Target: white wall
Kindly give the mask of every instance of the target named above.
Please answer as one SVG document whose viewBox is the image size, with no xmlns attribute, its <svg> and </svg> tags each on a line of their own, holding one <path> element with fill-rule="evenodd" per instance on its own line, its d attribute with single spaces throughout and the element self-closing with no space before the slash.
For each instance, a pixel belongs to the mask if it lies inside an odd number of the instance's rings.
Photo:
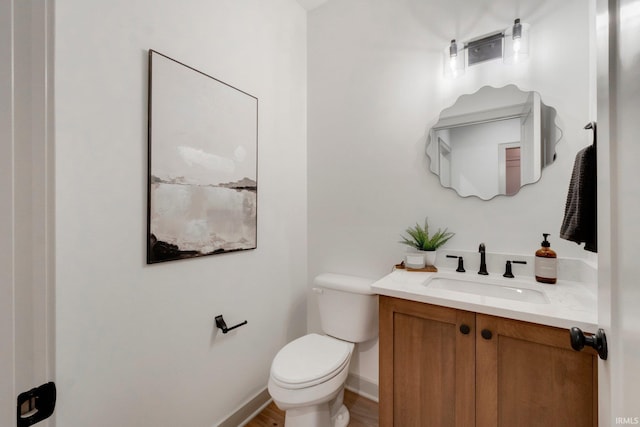
<svg viewBox="0 0 640 427">
<path fill-rule="evenodd" d="M 214 426 L 266 386 L 271 360 L 281 346 L 306 331 L 307 214 L 306 141 L 306 13 L 294 0 L 203 1 L 136 0 L 56 1 L 55 22 L 56 191 L 57 379 L 60 392 L 56 419 L 59 426 Z M 150 47 L 259 97 L 258 249 L 149 266 L 145 265 L 147 174 L 147 51 Z M 247 319 L 249 324 L 227 335 L 216 332 L 214 316 L 223 313 L 229 325 Z"/>
<path fill-rule="evenodd" d="M 560 240 L 557 236 L 561 223 L 571 170 L 576 152 L 590 143 L 589 134 L 582 129 L 590 117 L 595 81 L 591 60 L 589 3 L 582 0 L 555 1 L 467 0 L 406 0 L 331 0 L 309 13 L 308 32 L 309 129 L 308 133 L 309 225 L 309 277 L 329 270 L 376 278 L 388 273 L 394 263 L 400 262 L 404 249 L 397 242 L 404 229 L 427 216 L 432 227 L 447 227 L 458 234 L 447 244 L 447 249 L 474 250 L 484 241 L 488 251 L 531 255 L 539 246 L 543 232 L 550 232 L 552 246 L 561 257 L 587 257 L 583 250 L 574 243 Z M 499 87 L 511 83 L 525 90 L 538 90 L 544 103 L 557 109 L 563 137 L 557 147 L 557 161 L 545 169 L 539 183 L 524 187 L 514 197 L 498 197 L 486 203 L 476 198 L 461 198 L 452 190 L 442 189 L 436 176 L 430 172 L 424 150 L 428 132 L 442 109 L 451 106 L 460 95 L 474 92 L 484 85 Z M 510 67 L 494 61 L 469 68 L 465 75 L 453 81 L 442 78 L 442 51 L 451 39 L 465 40 L 508 27 L 517 16 L 531 25 L 531 61 Z M 377 383 L 377 345 L 368 342 L 354 359 L 353 372 Z M 319 328 L 313 295 L 309 293 L 309 330 Z M 468 268 L 473 268 L 477 260 L 468 260 Z"/>
</svg>

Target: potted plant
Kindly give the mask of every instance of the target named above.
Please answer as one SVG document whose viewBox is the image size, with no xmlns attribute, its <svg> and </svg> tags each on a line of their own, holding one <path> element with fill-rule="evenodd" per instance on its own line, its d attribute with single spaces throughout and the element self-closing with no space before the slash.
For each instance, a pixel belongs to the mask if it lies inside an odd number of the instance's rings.
<svg viewBox="0 0 640 427">
<path fill-rule="evenodd" d="M 400 241 L 400 243 L 407 245 L 416 249 L 421 252 L 424 252 L 426 265 L 434 265 L 436 256 L 436 250 L 447 242 L 456 233 L 449 232 L 447 228 L 443 230 L 439 229 L 432 235 L 429 234 L 428 218 L 425 218 L 424 227 L 417 223 L 415 227 L 410 227 L 406 229 L 407 236 L 401 236 L 403 240 Z"/>
</svg>

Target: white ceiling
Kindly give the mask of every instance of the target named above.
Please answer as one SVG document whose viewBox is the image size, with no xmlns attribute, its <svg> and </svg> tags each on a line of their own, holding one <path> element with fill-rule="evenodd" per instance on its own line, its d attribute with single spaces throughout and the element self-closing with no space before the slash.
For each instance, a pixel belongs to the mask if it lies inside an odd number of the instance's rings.
<svg viewBox="0 0 640 427">
<path fill-rule="evenodd" d="M 327 1 L 328 0 L 297 0 L 300 5 L 307 10 L 311 10 L 316 8 Z"/>
</svg>

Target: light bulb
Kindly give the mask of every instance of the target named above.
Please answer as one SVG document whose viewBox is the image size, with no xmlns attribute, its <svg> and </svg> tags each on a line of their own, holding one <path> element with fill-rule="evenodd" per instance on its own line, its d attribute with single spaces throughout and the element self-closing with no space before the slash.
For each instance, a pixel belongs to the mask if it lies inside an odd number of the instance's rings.
<svg viewBox="0 0 640 427">
<path fill-rule="evenodd" d="M 455 78 L 460 75 L 464 74 L 465 63 L 464 48 L 463 44 L 458 44 L 454 38 L 444 51 L 443 64 L 444 77 L 451 77 Z"/>
<path fill-rule="evenodd" d="M 519 38 L 517 38 L 513 40 L 513 50 L 516 54 L 520 51 L 521 45 L 521 39 Z"/>
<path fill-rule="evenodd" d="M 514 21 L 513 25 L 508 28 L 503 32 L 505 40 L 504 58 L 504 62 L 513 64 L 525 60 L 529 57 L 529 25 L 521 22 L 519 18 Z"/>
</svg>

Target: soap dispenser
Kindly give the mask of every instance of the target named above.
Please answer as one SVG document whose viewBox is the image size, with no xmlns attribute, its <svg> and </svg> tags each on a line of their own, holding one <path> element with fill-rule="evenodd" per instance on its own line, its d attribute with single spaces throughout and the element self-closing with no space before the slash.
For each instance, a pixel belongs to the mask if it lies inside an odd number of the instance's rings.
<svg viewBox="0 0 640 427">
<path fill-rule="evenodd" d="M 551 249 L 549 241 L 547 239 L 550 234 L 546 233 L 543 233 L 544 240 L 541 244 L 541 248 L 535 252 L 535 277 L 538 282 L 550 284 L 555 284 L 557 280 L 557 253 Z"/>
</svg>

